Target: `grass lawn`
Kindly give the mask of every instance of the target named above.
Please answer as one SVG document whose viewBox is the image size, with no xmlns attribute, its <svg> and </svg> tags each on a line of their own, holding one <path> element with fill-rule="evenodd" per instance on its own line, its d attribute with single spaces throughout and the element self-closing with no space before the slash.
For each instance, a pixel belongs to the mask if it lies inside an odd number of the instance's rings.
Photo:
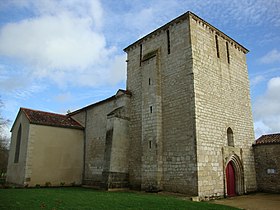
<svg viewBox="0 0 280 210">
<path fill-rule="evenodd" d="M 179 198 L 154 194 L 150 194 L 131 192 L 116 192 L 98 191 L 90 189 L 80 188 L 68 188 L 52 188 L 30 189 L 0 189 L 0 209 L 54 209 L 92 209 L 96 210 L 101 209 L 119 209 L 123 210 L 128 209 L 146 209 L 150 210 L 155 209 L 165 210 L 180 209 L 185 209 L 190 210 L 194 209 L 198 210 L 203 209 L 213 209 L 217 210 L 228 209 L 236 209 L 236 208 L 202 202 L 196 202 L 186 201 Z"/>
</svg>

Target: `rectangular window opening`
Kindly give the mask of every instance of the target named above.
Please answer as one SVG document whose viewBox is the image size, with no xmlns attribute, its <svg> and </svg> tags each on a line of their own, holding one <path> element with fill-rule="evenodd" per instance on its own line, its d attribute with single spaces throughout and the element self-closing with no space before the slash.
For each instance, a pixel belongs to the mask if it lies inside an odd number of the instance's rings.
<svg viewBox="0 0 280 210">
<path fill-rule="evenodd" d="M 14 163 L 18 163 L 19 161 L 20 146 L 21 144 L 21 137 L 22 129 L 20 124 L 18 131 L 17 136 L 17 138 L 15 152 Z"/>
<path fill-rule="evenodd" d="M 227 57 L 227 61 L 229 65 L 230 63 L 230 59 L 229 50 L 229 46 L 227 41 L 226 43 L 226 47 Z"/>
<path fill-rule="evenodd" d="M 149 85 L 151 85 L 151 79 L 149 77 Z"/>
<path fill-rule="evenodd" d="M 142 59 L 142 44 L 140 44 L 140 65 L 141 67 Z"/>
<path fill-rule="evenodd" d="M 150 113 L 154 112 L 153 111 L 153 107 L 151 105 L 150 107 Z"/>
<path fill-rule="evenodd" d="M 218 37 L 216 34 L 215 37 L 216 47 L 217 57 L 220 58 L 219 49 Z"/>
<path fill-rule="evenodd" d="M 167 31 L 167 49 L 169 55 L 170 53 L 170 33 L 168 29 Z"/>
<path fill-rule="evenodd" d="M 151 150 L 152 146 L 152 141 L 149 141 L 149 147 Z"/>
</svg>

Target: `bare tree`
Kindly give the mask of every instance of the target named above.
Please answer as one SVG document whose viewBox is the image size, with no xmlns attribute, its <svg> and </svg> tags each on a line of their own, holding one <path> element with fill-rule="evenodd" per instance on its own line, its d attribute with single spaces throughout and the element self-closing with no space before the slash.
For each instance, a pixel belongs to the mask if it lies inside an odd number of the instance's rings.
<svg viewBox="0 0 280 210">
<path fill-rule="evenodd" d="M 8 154 L 9 152 L 7 144 L 7 139 L 6 139 L 1 136 L 0 139 L 0 177 L 5 175 L 6 171 L 7 171 L 8 159 Z"/>
<path fill-rule="evenodd" d="M 2 101 L 0 97 L 0 177 L 4 174 L 6 173 L 8 161 L 8 152 L 9 154 L 8 145 L 8 137 L 4 135 L 4 128 L 9 125 L 10 121 L 11 120 L 5 119 L 2 115 L 2 111 L 1 113 L 3 106 L 4 106 Z"/>
</svg>

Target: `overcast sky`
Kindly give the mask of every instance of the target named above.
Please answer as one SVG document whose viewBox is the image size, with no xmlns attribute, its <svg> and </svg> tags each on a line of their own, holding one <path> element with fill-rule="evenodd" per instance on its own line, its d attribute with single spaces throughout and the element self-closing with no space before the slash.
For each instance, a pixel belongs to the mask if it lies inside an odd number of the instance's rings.
<svg viewBox="0 0 280 210">
<path fill-rule="evenodd" d="M 12 0 L 0 0 L 0 95 L 5 107 L 1 110 L 4 117 L 13 121 L 20 107 L 24 107 L 59 113 L 65 113 L 106 98 L 116 93 L 119 88 L 125 89 L 126 77 L 126 55 L 123 51 L 124 48 L 143 36 L 187 11 L 193 12 L 243 45 L 251 51 L 247 54 L 248 68 L 251 86 L 251 94 L 256 138 L 263 134 L 280 132 L 280 0 L 145 0 Z"/>
</svg>

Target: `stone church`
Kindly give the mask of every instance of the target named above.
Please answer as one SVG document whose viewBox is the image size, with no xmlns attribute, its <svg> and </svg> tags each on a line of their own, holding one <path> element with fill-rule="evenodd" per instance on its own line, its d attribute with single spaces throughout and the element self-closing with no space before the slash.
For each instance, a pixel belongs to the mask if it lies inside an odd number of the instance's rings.
<svg viewBox="0 0 280 210">
<path fill-rule="evenodd" d="M 21 185 L 32 186 L 49 184 L 53 186 L 77 184 L 89 185 L 106 189 L 126 188 L 150 191 L 166 191 L 183 193 L 202 197 L 209 196 L 230 196 L 243 194 L 257 189 L 253 149 L 254 135 L 246 57 L 247 49 L 224 33 L 191 12 L 187 12 L 123 49 L 127 54 L 127 90 L 118 90 L 114 96 L 85 107 L 66 115 L 62 115 L 29 109 L 21 108 L 11 130 L 12 137 L 7 177 L 7 181 Z"/>
</svg>

